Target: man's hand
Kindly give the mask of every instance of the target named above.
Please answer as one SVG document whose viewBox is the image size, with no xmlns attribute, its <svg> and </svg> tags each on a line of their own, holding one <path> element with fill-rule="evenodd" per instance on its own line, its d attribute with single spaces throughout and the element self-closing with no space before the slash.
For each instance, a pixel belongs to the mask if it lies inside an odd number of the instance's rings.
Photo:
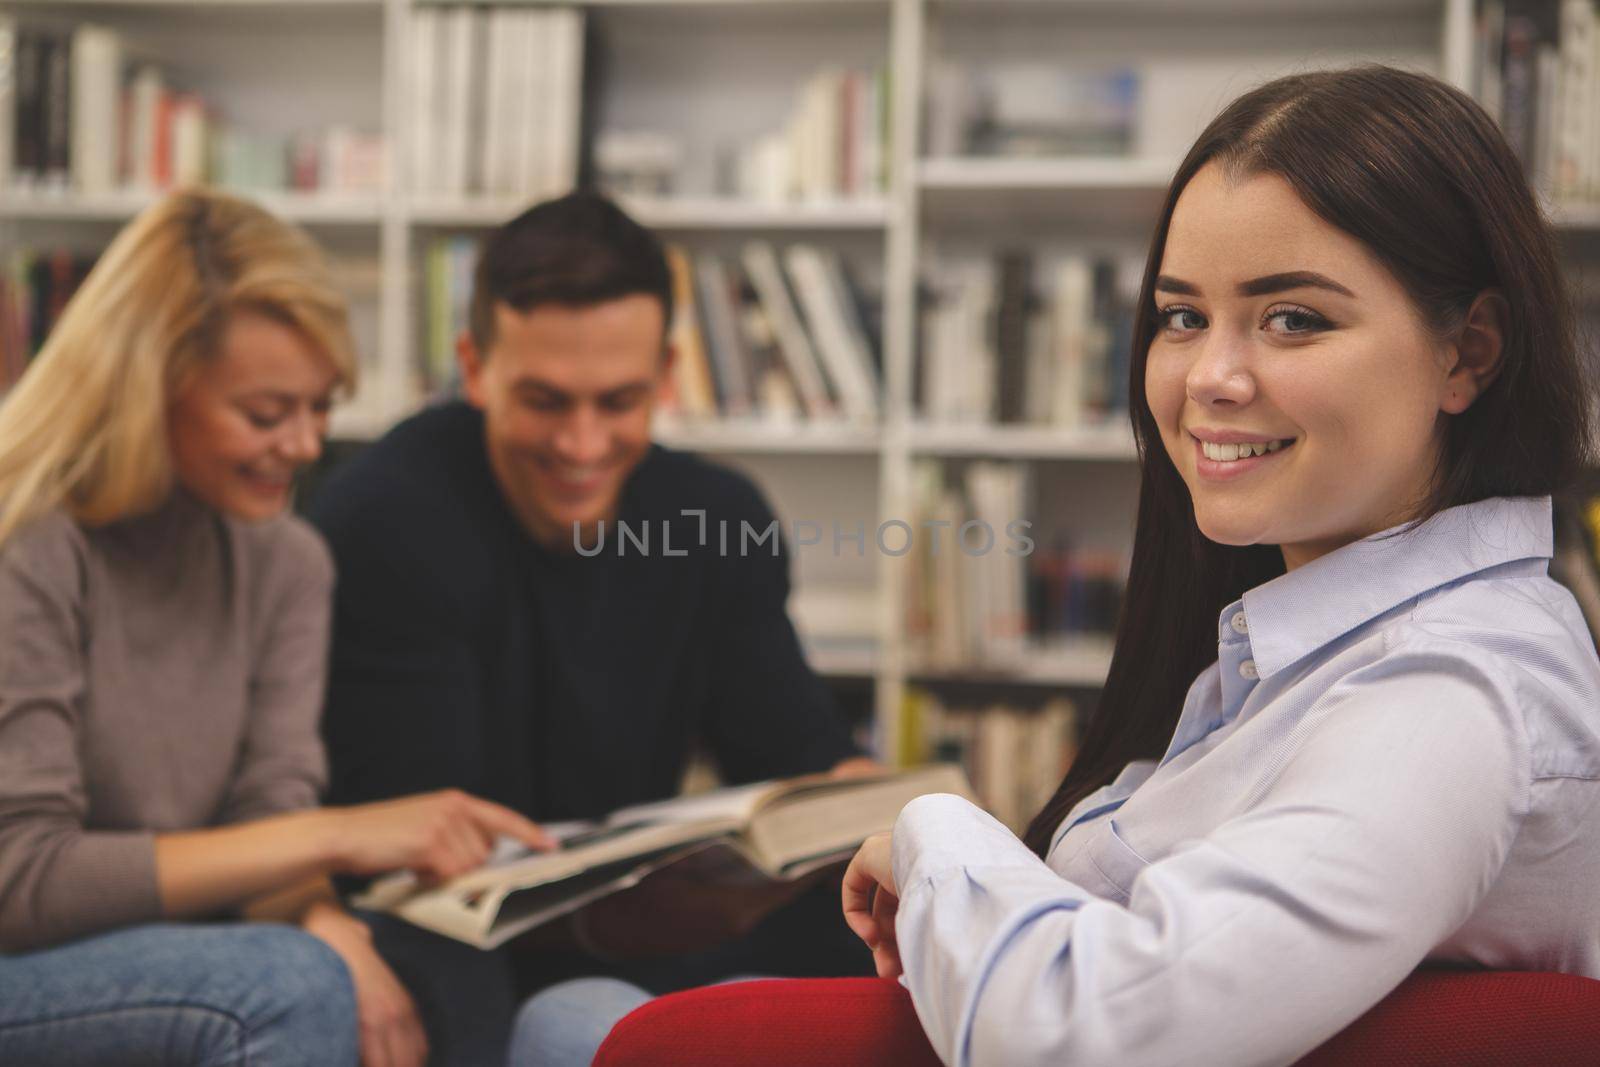
<svg viewBox="0 0 1600 1067">
<path fill-rule="evenodd" d="M 903 971 L 897 945 L 894 923 L 898 907 L 898 894 L 891 863 L 891 833 L 883 832 L 868 838 L 850 862 L 842 882 L 842 905 L 847 926 L 871 948 L 878 977 L 897 978 Z"/>
<path fill-rule="evenodd" d="M 889 769 L 870 757 L 861 756 L 846 758 L 834 766 L 829 773 L 832 777 L 839 778 L 861 777 L 887 773 Z"/>
<path fill-rule="evenodd" d="M 302 921 L 303 929 L 326 942 L 343 959 L 351 975 L 356 995 L 362 1067 L 425 1067 L 429 1050 L 425 1033 L 410 995 L 374 948 L 370 931 L 363 922 L 329 902 L 313 905 Z"/>
</svg>

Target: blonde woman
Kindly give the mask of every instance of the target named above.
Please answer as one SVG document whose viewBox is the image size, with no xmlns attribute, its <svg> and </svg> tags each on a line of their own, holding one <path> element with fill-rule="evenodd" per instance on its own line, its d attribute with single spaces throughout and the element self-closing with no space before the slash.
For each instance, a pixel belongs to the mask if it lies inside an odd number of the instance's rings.
<svg viewBox="0 0 1600 1067">
<path fill-rule="evenodd" d="M 318 536 L 285 511 L 293 473 L 318 456 L 331 396 L 355 377 L 344 307 L 309 241 L 256 207 L 215 193 L 183 192 L 154 205 L 116 238 L 67 309 L 44 349 L 0 408 L 0 1024 L 0 1062 L 50 1064 L 140 1063 L 421 1065 L 429 1051 L 414 1005 L 359 920 L 340 909 L 328 876 L 408 868 L 441 879 L 481 863 L 497 833 L 544 845 L 540 829 L 512 811 L 453 792 L 343 809 L 316 808 L 326 770 L 317 732 L 325 669 L 333 570 Z"/>
</svg>

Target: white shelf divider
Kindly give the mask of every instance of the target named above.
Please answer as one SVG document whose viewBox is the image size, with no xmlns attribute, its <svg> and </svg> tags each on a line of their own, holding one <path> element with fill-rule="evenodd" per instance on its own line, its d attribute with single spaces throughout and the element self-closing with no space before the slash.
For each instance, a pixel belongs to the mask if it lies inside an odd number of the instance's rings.
<svg viewBox="0 0 1600 1067">
<path fill-rule="evenodd" d="M 913 453 L 928 456 L 963 457 L 990 457 L 1069 460 L 1136 460 L 1137 454 L 1132 433 L 1125 421 L 1119 420 L 1112 424 L 1081 427 L 1055 427 L 966 424 L 945 425 L 917 424 L 912 427 L 910 446 Z"/>
<path fill-rule="evenodd" d="M 620 205 L 643 224 L 659 230 L 751 231 L 756 230 L 878 230 L 886 226 L 889 213 L 888 202 L 879 198 L 828 203 L 764 203 L 712 197 L 619 198 Z M 441 227 L 486 228 L 500 225 L 530 206 L 527 199 L 480 199 L 454 202 L 420 201 L 408 205 L 408 215 L 414 224 Z"/>
<path fill-rule="evenodd" d="M 1023 655 L 1013 660 L 988 664 L 969 665 L 955 668 L 914 664 L 908 673 L 912 680 L 955 682 L 988 682 L 1074 688 L 1097 688 L 1105 682 L 1114 645 L 1110 637 L 1071 636 L 1043 640 L 1030 646 Z"/>
<path fill-rule="evenodd" d="M 918 166 L 918 182 L 923 191 L 993 193 L 1023 190 L 1164 190 L 1177 166 L 1177 160 L 1130 157 L 1030 158 L 943 157 L 924 159 Z"/>
<path fill-rule="evenodd" d="M 0 191 L 0 218 L 24 220 L 124 222 L 161 198 L 162 192 L 128 189 L 105 194 L 84 195 L 76 193 L 17 190 Z M 376 194 L 370 195 L 284 192 L 243 189 L 236 192 L 257 202 L 284 219 L 304 224 L 377 225 L 384 216 L 383 196 Z"/>
<path fill-rule="evenodd" d="M 808 422 L 776 423 L 769 421 L 748 421 L 684 422 L 662 419 L 653 428 L 652 438 L 672 448 L 711 453 L 778 454 L 871 454 L 880 450 L 882 438 L 879 430 L 831 422 Z"/>
</svg>

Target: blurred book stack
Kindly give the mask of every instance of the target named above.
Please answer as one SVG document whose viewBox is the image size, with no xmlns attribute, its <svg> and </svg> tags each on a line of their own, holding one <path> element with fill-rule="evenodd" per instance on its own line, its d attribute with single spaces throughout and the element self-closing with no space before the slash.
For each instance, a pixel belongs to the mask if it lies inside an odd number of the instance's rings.
<svg viewBox="0 0 1600 1067">
<path fill-rule="evenodd" d="M 886 67 L 873 72 L 823 70 L 807 81 L 785 126 L 741 148 L 736 155 L 733 192 L 741 198 L 764 202 L 811 201 L 824 202 L 881 196 L 887 188 L 890 90 Z"/>
<path fill-rule="evenodd" d="M 925 107 L 925 140 L 928 156 L 1077 157 L 1127 156 L 1134 152 L 1140 101 L 1140 78 L 1134 70 L 1122 66 L 1103 70 L 1079 70 L 1056 64 L 989 64 L 977 67 L 946 60 L 935 63 L 929 75 Z"/>
<path fill-rule="evenodd" d="M 953 465 L 925 459 L 914 467 L 915 534 L 910 553 L 913 570 L 907 607 L 906 632 L 914 661 L 923 673 L 974 671 L 1003 675 L 1023 669 L 1029 675 L 1050 675 L 1037 665 L 1071 648 L 1105 644 L 1115 628 L 1125 584 L 1126 561 L 1112 553 L 1076 550 L 1063 536 L 1043 545 L 1031 521 L 1029 466 L 1020 462 L 983 461 Z"/>
<path fill-rule="evenodd" d="M 928 284 L 922 313 L 919 406 L 924 418 L 933 423 L 1023 424 L 1066 427 L 1104 424 L 1122 418 L 1127 409 L 1128 365 L 1135 295 L 1125 289 L 1138 278 L 1111 259 L 1072 255 L 1061 260 L 1043 277 L 1031 252 L 1003 251 L 989 261 L 950 265 Z"/>
<path fill-rule="evenodd" d="M 1499 125 L 1537 190 L 1559 201 L 1600 201 L 1600 17 L 1593 0 L 1483 0 L 1476 13 L 1473 92 Z"/>
<path fill-rule="evenodd" d="M 880 411 L 881 347 L 874 326 L 880 319 L 875 300 L 867 295 L 856 275 L 835 251 L 799 242 L 780 249 L 765 241 L 747 242 L 737 256 L 670 248 L 668 257 L 673 276 L 675 312 L 669 335 L 676 353 L 671 395 L 663 413 L 686 421 L 751 420 L 778 425 L 804 420 L 845 422 L 862 426 L 875 424 Z"/>
<path fill-rule="evenodd" d="M 0 392 L 10 388 L 42 345 L 69 300 L 91 268 L 95 257 L 60 248 L 45 250 L 10 248 L 0 266 Z"/>
<path fill-rule="evenodd" d="M 873 326 L 880 319 L 875 299 L 864 291 L 856 275 L 834 251 L 801 243 L 779 249 L 767 242 L 753 241 L 736 256 L 669 248 L 675 310 L 668 337 L 676 354 L 662 416 L 682 422 L 733 420 L 784 426 L 806 419 L 869 426 L 878 420 L 882 349 Z M 427 392 L 449 391 L 454 373 L 454 339 L 466 325 L 476 245 L 471 238 L 451 237 L 432 241 L 425 254 L 425 337 L 419 374 Z"/>
<path fill-rule="evenodd" d="M 415 121 L 408 157 L 410 189 L 426 195 L 454 198 L 476 195 L 538 199 L 567 192 L 576 183 L 580 148 L 585 28 L 584 13 L 575 8 L 437 6 L 418 6 L 412 11 L 411 67 L 408 104 Z"/>
<path fill-rule="evenodd" d="M 381 136 L 341 126 L 329 126 L 287 138 L 235 127 L 197 95 L 170 81 L 160 65 L 128 62 L 117 32 L 88 23 L 65 29 L 31 25 L 8 15 L 0 15 L 0 183 L 18 189 L 98 195 L 130 189 L 144 191 L 208 182 L 233 188 L 365 194 L 381 189 L 386 180 L 387 152 Z"/>
<path fill-rule="evenodd" d="M 962 767 L 982 806 L 1018 835 L 1054 793 L 1075 754 L 1078 725 L 1075 706 L 1062 696 L 1049 699 L 1040 706 L 1024 707 L 1006 703 L 986 703 L 963 706 L 950 704 L 926 688 L 910 687 L 902 706 L 900 752 L 906 766 L 931 761 L 957 763 Z"/>
</svg>

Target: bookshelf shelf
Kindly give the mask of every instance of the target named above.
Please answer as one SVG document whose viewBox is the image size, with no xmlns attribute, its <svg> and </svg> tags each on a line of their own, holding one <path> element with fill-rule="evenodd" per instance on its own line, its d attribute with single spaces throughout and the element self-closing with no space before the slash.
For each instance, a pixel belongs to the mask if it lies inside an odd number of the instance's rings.
<svg viewBox="0 0 1600 1067">
<path fill-rule="evenodd" d="M 1177 160 L 1134 158 L 1020 158 L 945 157 L 922 160 L 918 168 L 918 184 L 924 191 L 989 193 L 1031 190 L 1063 191 L 1142 190 L 1163 190 L 1176 168 Z"/>
<path fill-rule="evenodd" d="M 1547 214 L 1553 226 L 1558 230 L 1576 232 L 1591 232 L 1600 231 L 1600 203 L 1592 202 L 1558 201 L 1547 206 Z"/>
<path fill-rule="evenodd" d="M 889 213 L 887 201 L 875 199 L 856 202 L 768 204 L 725 198 L 706 197 L 700 198 L 621 198 L 621 202 L 639 221 L 662 231 L 775 231 L 881 230 L 886 226 Z M 462 201 L 449 203 L 419 201 L 409 206 L 409 218 L 414 224 L 433 227 L 486 228 L 496 226 L 519 213 L 528 204 L 524 199 Z"/>
<path fill-rule="evenodd" d="M 232 10 L 258 9 L 263 11 L 288 7 L 303 9 L 335 10 L 344 9 L 380 10 L 386 0 L 12 0 L 11 6 L 27 7 L 32 6 L 90 12 L 94 9 L 190 9 L 194 8 Z"/>
<path fill-rule="evenodd" d="M 130 190 L 96 195 L 69 193 L 10 191 L 0 193 L 0 218 L 18 220 L 85 221 L 124 222 L 158 199 L 159 193 Z M 377 196 L 278 193 L 243 190 L 242 194 L 250 197 L 285 219 L 304 224 L 376 226 L 383 218 L 382 200 Z"/>
<path fill-rule="evenodd" d="M 1070 688 L 1096 688 L 1104 684 L 1111 660 L 1112 642 L 1110 638 L 1088 637 L 1073 637 L 1041 642 L 1032 646 L 1016 659 L 1007 662 L 973 666 L 947 667 L 913 664 L 908 671 L 910 680 L 934 683 L 981 683 L 985 682 Z"/>
<path fill-rule="evenodd" d="M 910 450 L 917 455 L 941 457 L 988 457 L 1071 460 L 1136 460 L 1137 454 L 1132 435 L 1125 423 L 1119 421 L 1113 425 L 1069 428 L 1054 427 L 916 424 L 911 427 Z"/>
<path fill-rule="evenodd" d="M 840 678 L 870 678 L 875 676 L 880 669 L 880 659 L 875 648 L 869 645 L 857 646 L 837 645 L 830 642 L 814 642 L 809 640 L 804 642 L 806 646 L 806 657 L 813 670 L 825 676 Z"/>
<path fill-rule="evenodd" d="M 881 445 L 881 436 L 878 430 L 838 423 L 795 422 L 786 424 L 761 421 L 737 422 L 730 421 L 698 423 L 661 421 L 656 424 L 653 437 L 669 447 L 710 453 L 779 454 L 870 454 L 878 451 Z"/>
<path fill-rule="evenodd" d="M 930 0 L 930 7 L 938 12 L 968 17 L 981 12 L 983 17 L 992 18 L 1010 15 L 1048 16 L 1066 18 L 1097 18 L 1109 13 L 1122 17 L 1194 12 L 1199 9 L 1209 16 L 1284 16 L 1284 0 L 1203 0 L 1199 4 L 1189 0 Z M 1364 14 L 1392 14 L 1395 10 L 1428 13 L 1437 9 L 1440 0 L 1300 0 L 1293 8 L 1294 15 L 1353 16 Z"/>
<path fill-rule="evenodd" d="M 917 169 L 917 185 L 925 211 L 931 221 L 992 225 L 1025 218 L 1049 218 L 1053 223 L 1082 228 L 1104 228 L 1124 233 L 1152 222 L 1177 162 L 1165 159 L 1115 158 L 1046 159 L 938 158 L 924 160 Z"/>
</svg>

